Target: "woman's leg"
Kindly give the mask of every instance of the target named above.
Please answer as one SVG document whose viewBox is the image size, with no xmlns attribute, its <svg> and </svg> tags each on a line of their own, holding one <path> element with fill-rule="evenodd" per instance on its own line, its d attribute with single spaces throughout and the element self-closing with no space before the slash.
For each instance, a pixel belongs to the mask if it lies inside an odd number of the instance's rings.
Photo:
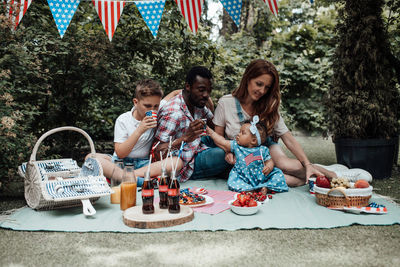
<svg viewBox="0 0 400 267">
<path fill-rule="evenodd" d="M 274 144 L 269 147 L 269 150 L 274 163 L 276 167 L 282 170 L 285 174 L 286 177 L 286 173 L 287 174 L 291 176 L 297 177 L 297 179 L 301 179 L 304 180 L 303 185 L 305 181 L 306 172 L 305 174 L 305 169 L 302 165 L 299 160 L 287 157 L 287 156 L 283 151 L 280 146 L 281 145 Z"/>
<path fill-rule="evenodd" d="M 302 165 L 299 160 L 287 157 L 287 156 L 283 151 L 280 146 L 275 144 L 270 146 L 269 148 L 271 156 L 274 162 L 276 167 L 281 169 L 284 172 L 287 183 L 290 187 L 290 183 L 297 184 L 301 182 L 296 182 L 296 180 L 302 180 L 304 185 L 306 177 L 306 173 L 305 169 Z M 335 173 L 317 165 L 313 165 L 316 170 L 320 171 L 324 175 L 329 178 L 335 178 L 337 177 L 336 173 Z"/>
</svg>

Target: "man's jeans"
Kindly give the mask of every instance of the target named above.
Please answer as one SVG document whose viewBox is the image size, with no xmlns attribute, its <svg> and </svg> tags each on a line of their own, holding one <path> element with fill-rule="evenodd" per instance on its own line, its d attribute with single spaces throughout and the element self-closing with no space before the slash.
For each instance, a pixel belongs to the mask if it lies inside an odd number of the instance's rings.
<svg viewBox="0 0 400 267">
<path fill-rule="evenodd" d="M 200 152 L 195 156 L 195 160 L 194 171 L 190 179 L 200 179 L 210 177 L 214 177 L 218 175 L 231 168 L 232 166 L 225 161 L 225 151 L 215 145 L 214 141 L 208 136 L 202 136 L 202 143 L 209 147 L 209 148 Z"/>
</svg>

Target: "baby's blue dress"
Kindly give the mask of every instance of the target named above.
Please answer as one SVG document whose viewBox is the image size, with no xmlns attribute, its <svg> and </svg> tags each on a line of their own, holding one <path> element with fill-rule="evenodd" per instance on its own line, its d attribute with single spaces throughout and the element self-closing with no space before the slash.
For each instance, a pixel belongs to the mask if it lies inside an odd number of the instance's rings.
<svg viewBox="0 0 400 267">
<path fill-rule="evenodd" d="M 266 176 L 262 173 L 263 165 L 262 159 L 265 161 L 271 159 L 268 148 L 264 146 L 262 146 L 251 148 L 242 147 L 237 144 L 236 139 L 231 142 L 231 151 L 236 155 L 236 162 L 233 168 L 230 172 L 227 184 L 230 190 L 239 192 L 253 190 L 265 187 L 276 192 L 287 192 L 289 189 L 287 185 L 282 171 L 276 167 Z"/>
</svg>

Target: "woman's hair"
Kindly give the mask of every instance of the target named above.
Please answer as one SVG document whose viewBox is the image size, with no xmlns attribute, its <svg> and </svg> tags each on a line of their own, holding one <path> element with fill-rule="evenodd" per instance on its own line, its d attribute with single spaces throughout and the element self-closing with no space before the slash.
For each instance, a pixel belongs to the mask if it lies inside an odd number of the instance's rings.
<svg viewBox="0 0 400 267">
<path fill-rule="evenodd" d="M 239 87 L 232 92 L 232 95 L 240 101 L 244 101 L 248 94 L 248 85 L 251 80 L 260 76 L 264 74 L 268 74 L 272 76 L 273 80 L 271 88 L 267 90 L 266 94 L 259 99 L 259 100 L 255 102 L 255 109 L 256 113 L 260 118 L 260 122 L 262 122 L 266 128 L 268 136 L 272 133 L 274 125 L 279 119 L 279 108 L 281 97 L 279 83 L 279 76 L 275 66 L 271 63 L 265 60 L 261 59 L 257 59 L 252 61 L 247 67 L 244 73 L 241 81 Z"/>
<path fill-rule="evenodd" d="M 136 84 L 135 97 L 138 99 L 142 99 L 143 97 L 154 96 L 158 96 L 163 97 L 163 92 L 159 83 L 151 79 L 145 79 L 138 81 Z"/>
</svg>

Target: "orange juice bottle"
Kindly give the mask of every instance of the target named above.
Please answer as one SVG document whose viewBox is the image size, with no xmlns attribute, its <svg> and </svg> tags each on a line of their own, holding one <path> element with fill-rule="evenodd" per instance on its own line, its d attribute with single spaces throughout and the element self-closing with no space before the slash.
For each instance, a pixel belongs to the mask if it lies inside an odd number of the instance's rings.
<svg viewBox="0 0 400 267">
<path fill-rule="evenodd" d="M 120 206 L 121 210 L 125 210 L 136 205 L 136 198 L 137 186 L 136 177 L 134 173 L 134 171 L 133 164 L 127 163 L 124 168 L 121 186 L 121 197 Z"/>
</svg>

